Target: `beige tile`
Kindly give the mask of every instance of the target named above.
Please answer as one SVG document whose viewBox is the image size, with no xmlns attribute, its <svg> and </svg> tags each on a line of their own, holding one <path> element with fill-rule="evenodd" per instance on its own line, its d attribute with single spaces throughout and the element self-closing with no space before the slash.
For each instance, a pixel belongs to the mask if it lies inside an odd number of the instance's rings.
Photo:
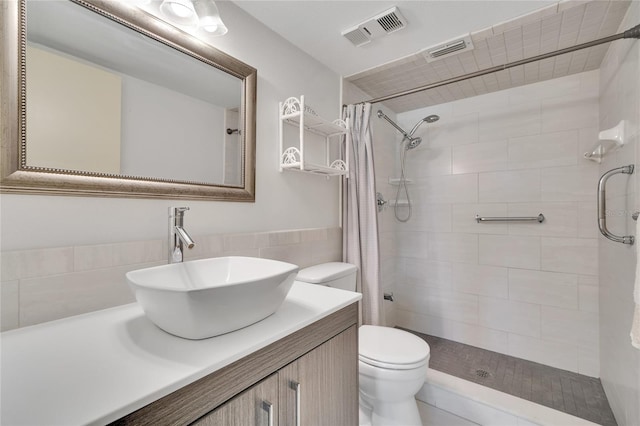
<svg viewBox="0 0 640 426">
<path fill-rule="evenodd" d="M 494 330 L 484 327 L 426 314 L 421 314 L 406 310 L 399 309 L 396 313 L 396 320 L 397 326 L 440 337 L 498 352 L 506 353 L 508 348 L 507 341 L 507 333 L 502 331 Z"/>
<path fill-rule="evenodd" d="M 319 228 L 315 229 L 306 229 L 300 230 L 300 234 L 301 242 L 306 242 L 325 241 L 328 239 L 329 229 L 327 228 Z"/>
<path fill-rule="evenodd" d="M 586 347 L 578 347 L 578 373 L 592 377 L 596 378 L 600 378 L 600 364 L 599 347 L 596 345 Z"/>
<path fill-rule="evenodd" d="M 578 226 L 578 214 L 576 202 L 569 202 L 565 203 L 559 202 L 551 203 L 537 202 L 535 203 L 515 203 L 509 204 L 508 213 L 508 217 L 535 217 L 542 213 L 546 219 L 541 223 L 536 221 L 528 222 L 511 222 L 508 226 L 510 235 L 551 236 L 559 236 L 576 237 Z"/>
<path fill-rule="evenodd" d="M 578 143 L 578 130 L 570 130 L 560 132 L 548 133 L 509 139 L 508 146 L 508 169 L 515 169 L 543 168 L 555 166 L 563 166 L 576 165 L 578 161 L 577 155 Z"/>
<path fill-rule="evenodd" d="M 550 168 L 545 170 L 541 177 L 541 195 L 543 201 L 580 201 L 595 202 L 597 185 L 599 177 L 599 172 L 598 168 L 591 165 L 585 166 L 573 166 Z"/>
<path fill-rule="evenodd" d="M 406 176 L 410 176 L 416 178 L 423 178 L 433 176 L 447 175 L 451 174 L 452 160 L 451 148 L 434 146 L 425 141 L 419 147 L 405 153 L 405 169 Z"/>
<path fill-rule="evenodd" d="M 578 202 L 578 237 L 583 238 L 598 238 L 599 234 L 598 226 L 597 207 L 596 203 L 592 202 Z"/>
<path fill-rule="evenodd" d="M 525 170 L 479 173 L 479 202 L 483 203 L 494 202 L 530 202 L 540 200 L 541 189 L 540 182 L 541 182 L 540 171 L 536 170 Z"/>
<path fill-rule="evenodd" d="M 430 287 L 410 285 L 397 285 L 394 295 L 397 309 L 402 310 L 407 310 L 421 314 L 426 314 L 438 317 L 450 319 L 467 323 L 476 324 L 478 319 L 478 299 L 476 295 L 462 294 L 434 287 Z"/>
<path fill-rule="evenodd" d="M 421 202 L 434 204 L 439 203 L 449 204 L 456 203 L 473 203 L 478 201 L 478 192 L 477 175 L 473 174 L 466 174 L 464 175 L 456 175 L 432 177 L 420 180 L 413 185 L 410 190 L 413 195 L 413 199 L 417 202 Z"/>
<path fill-rule="evenodd" d="M 483 265 L 488 265 L 528 269 L 540 269 L 540 238 L 536 237 L 523 236 L 499 235 L 479 235 L 479 263 Z"/>
<path fill-rule="evenodd" d="M 541 244 L 541 269 L 548 271 L 572 273 L 586 275 L 598 275 L 598 240 L 594 239 L 560 238 L 554 238 L 542 237 Z"/>
<path fill-rule="evenodd" d="M 509 269 L 509 299 L 522 302 L 551 306 L 572 309 L 578 309 L 578 277 L 573 274 L 567 274 L 539 271 L 516 269 Z"/>
<path fill-rule="evenodd" d="M 479 112 L 479 140 L 480 142 L 538 134 L 541 130 L 541 110 L 539 101 L 524 103 L 516 105 L 511 105 L 505 104 L 501 106 Z"/>
<path fill-rule="evenodd" d="M 303 267 L 312 266 L 312 259 L 311 250 L 301 250 L 298 245 L 286 245 L 284 246 L 280 246 L 268 247 L 259 249 L 259 257 L 287 262 Z"/>
<path fill-rule="evenodd" d="M 527 336 L 540 337 L 540 306 L 532 304 L 518 302 L 501 299 L 484 297 L 479 297 L 478 304 L 479 309 L 478 314 L 478 324 L 489 328 Z"/>
<path fill-rule="evenodd" d="M 2 265 L 2 281 L 8 281 L 23 278 L 29 278 L 73 272 L 74 256 L 72 247 L 60 247 L 62 248 L 40 249 L 2 252 L 1 259 Z"/>
<path fill-rule="evenodd" d="M 398 257 L 419 258 L 429 258 L 429 240 L 433 234 L 426 232 L 409 232 L 399 231 L 396 235 L 396 254 Z"/>
<path fill-rule="evenodd" d="M 216 257 L 220 257 L 223 253 L 224 244 L 222 235 L 208 235 L 206 236 L 198 236 L 195 239 L 195 246 L 191 249 L 185 249 L 184 256 L 185 259 L 198 259 Z M 149 257 L 151 257 L 155 251 L 155 247 L 149 249 Z"/>
<path fill-rule="evenodd" d="M 108 244 L 104 245 L 82 246 L 74 247 L 74 271 L 82 271 L 107 268 L 114 266 L 113 260 L 114 258 L 114 244 Z"/>
<path fill-rule="evenodd" d="M 508 354 L 513 356 L 548 365 L 554 367 L 574 372 L 578 372 L 578 355 L 576 346 L 560 342 L 548 341 L 527 336 L 523 336 L 516 334 L 509 334 L 508 341 L 509 348 Z"/>
<path fill-rule="evenodd" d="M 0 283 L 0 331 L 5 331 L 20 327 L 19 326 L 19 281 L 15 280 L 13 281 L 4 281 Z"/>
<path fill-rule="evenodd" d="M 404 223 L 394 220 L 394 229 L 400 232 L 411 231 L 451 232 L 452 228 L 451 221 L 452 221 L 451 208 L 451 204 L 432 204 L 413 202 L 412 207 L 412 214 L 410 220 Z"/>
<path fill-rule="evenodd" d="M 435 261 L 469 263 L 478 263 L 478 236 L 473 234 L 443 233 L 430 233 L 428 243 L 428 258 Z"/>
<path fill-rule="evenodd" d="M 300 243 L 301 239 L 301 232 L 297 230 L 286 230 L 282 231 L 273 231 L 267 233 L 268 239 L 268 246 L 271 247 L 284 245 L 288 245 Z"/>
<path fill-rule="evenodd" d="M 579 308 L 582 311 L 597 313 L 599 312 L 599 293 L 598 276 L 578 276 Z"/>
<path fill-rule="evenodd" d="M 453 273 L 453 287 L 457 292 L 467 293 L 496 298 L 508 298 L 508 269 L 499 267 L 478 265 L 462 264 L 455 264 L 452 269 Z"/>
<path fill-rule="evenodd" d="M 138 267 L 120 267 L 39 278 L 21 280 L 20 288 L 20 326 L 26 326 L 94 311 L 136 301 L 132 292 L 128 287 L 125 277 L 125 272 Z M 155 266 L 155 264 L 149 264 L 144 266 Z"/>
<path fill-rule="evenodd" d="M 482 204 L 453 204 L 453 231 L 461 233 L 494 234 L 508 234 L 508 225 L 504 222 L 480 222 L 479 224 L 475 218 L 477 214 L 482 217 L 507 217 L 507 204 L 503 203 L 486 203 Z"/>
<path fill-rule="evenodd" d="M 223 236 L 224 242 L 224 252 L 232 251 L 248 249 L 252 249 L 259 248 L 258 238 L 257 234 L 251 233 L 245 234 L 228 234 Z"/>
<path fill-rule="evenodd" d="M 453 159 L 452 174 L 458 174 L 505 170 L 507 169 L 507 140 L 492 142 L 486 142 L 466 145 L 462 145 L 453 147 Z"/>
<path fill-rule="evenodd" d="M 550 132 L 564 130 L 587 128 L 598 122 L 598 96 L 591 93 L 579 94 L 541 100 L 542 132 Z"/>
<path fill-rule="evenodd" d="M 578 345 L 582 347 L 597 347 L 599 343 L 599 315 L 595 313 L 576 310 L 563 309 L 549 306 L 542 306 L 541 335 L 543 339 Z"/>
<path fill-rule="evenodd" d="M 164 240 L 149 240 L 145 241 L 141 241 L 113 244 L 113 262 L 114 266 L 126 265 L 161 261 L 167 258 L 168 254 L 164 251 Z M 208 247 L 212 245 L 210 241 L 211 237 L 198 237 L 196 244 L 196 249 L 199 246 L 206 246 Z M 221 245 L 221 241 L 218 243 Z"/>
<path fill-rule="evenodd" d="M 299 246 L 301 250 L 309 250 L 311 253 L 311 265 L 312 265 L 330 262 L 338 262 L 342 261 L 342 241 L 331 239 L 333 240 L 318 241 L 310 242 Z"/>
<path fill-rule="evenodd" d="M 397 284 L 436 287 L 451 289 L 452 281 L 452 264 L 447 262 L 437 262 L 414 258 L 398 258 L 394 261 L 397 263 Z"/>
</svg>

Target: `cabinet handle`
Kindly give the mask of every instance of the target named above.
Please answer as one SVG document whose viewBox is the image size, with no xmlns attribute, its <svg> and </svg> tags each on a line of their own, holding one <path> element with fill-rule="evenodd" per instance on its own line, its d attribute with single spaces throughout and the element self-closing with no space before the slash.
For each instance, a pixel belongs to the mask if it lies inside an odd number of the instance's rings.
<svg viewBox="0 0 640 426">
<path fill-rule="evenodd" d="M 268 426 L 274 426 L 274 415 L 273 404 L 268 401 L 263 401 L 262 405 L 264 410 L 267 411 L 268 419 Z"/>
<path fill-rule="evenodd" d="M 301 426 L 301 387 L 300 383 L 295 381 L 291 381 L 291 387 L 296 393 L 296 416 L 295 425 L 297 426 Z"/>
</svg>

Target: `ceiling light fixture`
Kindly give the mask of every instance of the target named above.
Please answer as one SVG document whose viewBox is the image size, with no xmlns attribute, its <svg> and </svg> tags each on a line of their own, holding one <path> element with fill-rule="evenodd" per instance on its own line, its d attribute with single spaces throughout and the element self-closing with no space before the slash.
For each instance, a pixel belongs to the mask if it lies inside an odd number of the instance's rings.
<svg viewBox="0 0 640 426">
<path fill-rule="evenodd" d="M 191 0 L 164 0 L 160 6 L 160 12 L 168 19 L 175 24 L 188 27 L 196 27 L 198 24 L 198 17 L 195 11 L 194 6 Z"/>
<path fill-rule="evenodd" d="M 199 26 L 212 35 L 218 36 L 226 34 L 228 30 L 221 18 L 217 6 L 213 0 L 194 0 L 194 7 L 199 19 Z"/>
</svg>

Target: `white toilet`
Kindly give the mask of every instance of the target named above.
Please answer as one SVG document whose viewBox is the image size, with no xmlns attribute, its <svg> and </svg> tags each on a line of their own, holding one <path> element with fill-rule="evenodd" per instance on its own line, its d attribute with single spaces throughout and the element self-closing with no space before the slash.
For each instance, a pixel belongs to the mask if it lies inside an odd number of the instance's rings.
<svg viewBox="0 0 640 426">
<path fill-rule="evenodd" d="M 393 328 L 367 325 L 362 325 L 359 330 L 359 363 L 360 425 L 422 426 L 415 399 L 415 395 L 424 383 L 429 361 L 430 349 L 426 342 L 410 333 Z M 357 267 L 348 263 L 332 262 L 317 265 L 300 270 L 295 280 L 353 291 L 356 291 L 356 277 Z"/>
</svg>

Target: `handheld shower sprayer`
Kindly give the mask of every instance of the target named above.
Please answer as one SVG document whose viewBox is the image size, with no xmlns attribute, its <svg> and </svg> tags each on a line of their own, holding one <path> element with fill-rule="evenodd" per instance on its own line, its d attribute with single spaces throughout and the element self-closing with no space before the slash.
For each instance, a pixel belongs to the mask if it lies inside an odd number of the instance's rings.
<svg viewBox="0 0 640 426">
<path fill-rule="evenodd" d="M 406 152 L 411 149 L 416 148 L 422 141 L 422 137 L 412 137 L 418 129 L 424 122 L 429 123 L 433 123 L 439 120 L 439 115 L 428 115 L 416 123 L 409 133 L 404 130 L 380 110 L 378 110 L 376 115 L 380 118 L 383 118 L 399 131 L 403 136 L 402 142 L 407 141 L 407 143 L 401 151 L 400 166 L 401 175 L 396 194 L 396 198 L 394 206 L 394 213 L 397 220 L 401 222 L 407 222 L 410 218 L 412 214 L 412 208 L 405 175 L 405 164 Z M 400 217 L 398 210 L 399 205 L 398 201 L 402 191 L 405 193 L 407 202 L 408 212 L 406 217 Z"/>
</svg>

